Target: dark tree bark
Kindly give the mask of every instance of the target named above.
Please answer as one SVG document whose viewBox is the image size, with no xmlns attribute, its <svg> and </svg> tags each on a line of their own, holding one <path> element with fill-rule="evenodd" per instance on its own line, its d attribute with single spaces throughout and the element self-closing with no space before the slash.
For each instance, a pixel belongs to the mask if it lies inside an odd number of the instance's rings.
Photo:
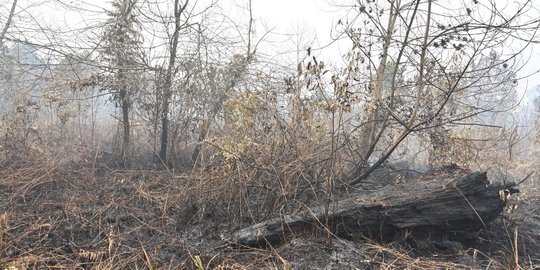
<svg viewBox="0 0 540 270">
<path fill-rule="evenodd" d="M 128 167 L 130 158 L 130 123 L 129 119 L 130 103 L 128 95 L 128 86 L 124 84 L 121 87 L 119 94 L 122 110 L 122 120 L 123 130 L 122 155 L 123 167 Z"/>
<path fill-rule="evenodd" d="M 359 234 L 394 234 L 400 230 L 404 229 L 440 232 L 445 231 L 462 231 L 477 230 L 484 227 L 501 213 L 506 202 L 505 191 L 518 191 L 511 188 L 516 184 L 489 184 L 485 171 L 465 174 L 461 169 L 459 174 L 449 174 L 445 171 L 440 171 L 434 174 L 426 175 L 416 180 L 388 187 L 369 194 L 361 194 L 333 202 L 328 215 L 328 225 L 324 230 L 329 230 L 339 236 L 349 236 Z M 240 230 L 232 235 L 232 242 L 238 245 L 255 246 L 262 246 L 279 243 L 291 235 L 323 227 L 320 221 L 326 220 L 324 206 L 315 207 L 297 215 L 291 215 L 262 222 Z"/>
<path fill-rule="evenodd" d="M 103 33 L 105 41 L 104 44 L 103 57 L 107 61 L 114 77 L 113 83 L 110 88 L 117 104 L 121 109 L 122 138 L 120 158 L 122 167 L 129 167 L 131 156 L 131 129 L 130 120 L 131 102 L 136 90 L 135 82 L 139 76 L 139 72 L 133 67 L 137 67 L 140 59 L 139 49 L 142 42 L 139 38 L 139 27 L 138 14 L 135 6 L 138 0 L 116 0 L 112 2 L 113 9 L 107 13 L 109 17 Z"/>
<path fill-rule="evenodd" d="M 163 100 L 161 116 L 161 142 L 159 156 L 163 165 L 168 165 L 168 154 L 169 130 L 169 118 L 170 102 L 172 95 L 172 82 L 176 65 L 176 61 L 180 31 L 184 25 L 181 22 L 181 16 L 190 1 L 186 0 L 184 4 L 182 5 L 179 0 L 174 0 L 174 17 L 175 19 L 174 30 L 170 44 L 170 52 L 169 59 L 163 90 Z"/>
</svg>

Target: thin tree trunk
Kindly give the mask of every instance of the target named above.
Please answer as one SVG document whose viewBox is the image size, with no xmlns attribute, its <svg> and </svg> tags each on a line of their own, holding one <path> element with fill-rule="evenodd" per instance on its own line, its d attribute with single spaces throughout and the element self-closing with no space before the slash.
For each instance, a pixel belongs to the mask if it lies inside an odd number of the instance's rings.
<svg viewBox="0 0 540 270">
<path fill-rule="evenodd" d="M 367 108 L 365 119 L 367 123 L 363 129 L 363 136 L 360 140 L 361 151 L 360 156 L 361 160 L 356 165 L 352 174 L 354 179 L 358 178 L 360 175 L 364 175 L 366 170 L 370 170 L 369 161 L 384 130 L 385 121 L 378 118 L 383 108 L 381 104 L 382 94 L 384 84 L 386 65 L 387 65 L 388 53 L 394 32 L 394 29 L 399 12 L 401 1 L 396 1 L 392 6 L 388 23 L 384 37 L 384 41 L 383 50 L 377 71 L 375 76 L 375 84 L 372 89 L 373 93 L 373 104 Z M 380 130 L 378 126 L 382 126 Z M 384 123 L 377 123 L 381 121 Z"/>
<path fill-rule="evenodd" d="M 7 19 L 6 23 L 0 35 L 0 45 L 2 45 L 6 34 L 11 23 L 12 19 L 14 15 L 15 9 L 17 4 L 17 0 L 14 0 L 11 7 L 10 12 Z"/>
<path fill-rule="evenodd" d="M 121 150 L 123 164 L 121 165 L 124 167 L 128 167 L 130 162 L 130 126 L 129 115 L 130 103 L 128 97 L 128 93 L 127 86 L 123 85 L 120 91 L 120 95 L 122 110 L 122 117 L 123 133 L 122 152 Z"/>
<path fill-rule="evenodd" d="M 212 114 L 213 115 L 209 118 L 204 118 L 202 123 L 201 130 L 199 134 L 198 141 L 197 145 L 196 145 L 191 158 L 195 165 L 196 164 L 200 161 L 200 154 L 202 147 L 202 145 L 208 134 L 211 121 L 214 119 L 214 115 Z"/>
<path fill-rule="evenodd" d="M 169 127 L 169 120 L 170 100 L 172 96 L 172 80 L 176 62 L 179 35 L 182 25 L 181 26 L 180 16 L 187 6 L 189 1 L 188 0 L 181 6 L 179 0 L 175 0 L 174 5 L 175 26 L 170 46 L 170 54 L 163 92 L 163 103 L 161 115 L 161 124 L 162 128 L 160 154 L 159 154 L 161 161 L 164 165 L 168 165 L 168 155 Z"/>
<path fill-rule="evenodd" d="M 163 102 L 161 117 L 161 128 L 162 126 L 161 134 L 161 138 L 160 151 L 159 156 L 161 161 L 165 166 L 167 163 L 167 152 L 168 144 L 169 122 L 168 116 L 169 112 L 169 104 L 170 94 L 171 90 L 169 85 L 169 89 L 165 89 L 165 94 Z"/>
<path fill-rule="evenodd" d="M 403 129 L 394 141 L 375 162 L 373 165 L 369 166 L 364 170 L 359 170 L 362 168 L 356 168 L 355 176 L 349 184 L 353 185 L 357 184 L 378 168 L 383 162 L 387 160 L 394 151 L 409 134 L 413 131 L 415 122 L 417 118 L 417 113 L 420 100 L 422 98 L 421 94 L 423 91 L 425 83 L 423 73 L 424 73 L 425 57 L 428 41 L 429 30 L 431 18 L 431 0 L 427 0 L 428 10 L 427 23 L 424 35 L 424 39 L 420 61 L 420 75 L 417 82 L 418 87 L 417 89 L 415 105 L 413 112 L 408 122 L 403 124 Z M 370 141 L 368 153 L 364 158 L 364 162 L 367 162 L 373 152 L 375 145 L 378 141 L 383 131 L 386 127 L 386 120 L 384 120 L 381 130 L 374 141 Z M 420 2 L 418 0 L 415 9 L 415 14 Z M 395 84 L 395 78 L 393 78 L 391 83 Z M 394 27 L 392 23 L 392 30 Z M 384 72 L 382 78 L 384 79 Z M 406 47 L 406 44 L 402 45 Z M 394 70 L 395 73 L 398 70 Z M 382 86 L 382 80 L 381 82 L 381 88 Z"/>
<path fill-rule="evenodd" d="M 367 164 L 374 149 L 371 147 L 375 140 L 380 119 L 378 118 L 383 107 L 382 105 L 381 107 L 383 86 L 384 86 L 385 74 L 390 46 L 394 32 L 394 29 L 399 12 L 400 1 L 397 1 L 391 12 L 384 39 L 383 51 L 382 52 L 378 68 L 376 73 L 375 84 L 373 88 L 373 105 L 367 109 L 366 118 L 367 125 L 365 127 L 363 141 L 361 144 L 366 151 L 362 154 L 362 159 L 357 169 L 357 173 L 360 173 Z"/>
</svg>

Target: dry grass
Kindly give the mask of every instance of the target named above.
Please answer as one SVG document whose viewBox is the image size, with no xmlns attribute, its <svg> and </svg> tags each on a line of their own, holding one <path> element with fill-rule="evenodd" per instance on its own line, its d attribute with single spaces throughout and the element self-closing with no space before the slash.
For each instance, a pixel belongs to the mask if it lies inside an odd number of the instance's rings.
<svg viewBox="0 0 540 270">
<path fill-rule="evenodd" d="M 295 203 L 302 204 L 316 198 L 323 185 L 314 181 L 313 171 L 302 158 L 279 162 L 277 152 L 272 163 L 253 153 L 249 163 L 239 161 L 232 167 L 224 164 L 202 167 L 187 174 L 175 175 L 165 171 L 132 170 L 102 171 L 82 168 L 72 169 L 36 155 L 11 156 L 0 160 L 0 269 L 197 269 L 196 258 L 200 258 L 199 269 L 293 269 L 300 258 L 312 256 L 323 258 L 329 254 L 352 254 L 339 260 L 352 260 L 371 269 L 461 269 L 482 265 L 491 269 L 518 268 L 538 264 L 538 258 L 528 250 L 522 248 L 521 240 L 509 226 L 511 241 L 506 241 L 507 252 L 466 250 L 462 257 L 472 259 L 466 262 L 454 261 L 444 257 L 422 257 L 407 247 L 390 244 L 379 244 L 369 241 L 348 241 L 335 239 L 334 244 L 307 238 L 302 246 L 291 243 L 268 250 L 233 250 L 222 241 L 221 235 L 255 221 L 294 210 Z"/>
</svg>

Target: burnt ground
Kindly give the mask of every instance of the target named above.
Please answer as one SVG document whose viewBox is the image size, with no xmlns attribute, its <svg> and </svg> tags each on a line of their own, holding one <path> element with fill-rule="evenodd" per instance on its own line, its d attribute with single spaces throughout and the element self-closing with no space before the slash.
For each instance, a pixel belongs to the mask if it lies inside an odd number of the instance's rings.
<svg viewBox="0 0 540 270">
<path fill-rule="evenodd" d="M 223 200 L 227 197 L 209 196 L 216 191 L 210 182 L 186 174 L 163 171 L 95 169 L 77 166 L 58 166 L 48 161 L 29 161 L 4 162 L 0 168 L 0 224 L 2 235 L 0 243 L 0 269 L 198 269 L 195 262 L 200 259 L 202 269 L 454 269 L 516 269 L 534 269 L 540 267 L 540 194 L 529 191 L 537 187 L 537 182 L 529 181 L 525 198 L 513 201 L 517 208 L 511 207 L 499 218 L 465 243 L 444 239 L 428 240 L 412 235 L 398 235 L 382 242 L 362 236 L 351 239 L 340 239 L 314 233 L 295 237 L 281 245 L 264 249 L 234 249 L 223 238 L 234 231 L 256 221 L 253 216 L 235 214 Z"/>
</svg>

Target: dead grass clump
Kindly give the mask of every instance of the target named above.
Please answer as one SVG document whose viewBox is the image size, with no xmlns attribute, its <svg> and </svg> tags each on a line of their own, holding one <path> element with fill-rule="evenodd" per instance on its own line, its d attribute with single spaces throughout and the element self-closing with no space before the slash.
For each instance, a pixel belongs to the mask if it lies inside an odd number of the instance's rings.
<svg viewBox="0 0 540 270">
<path fill-rule="evenodd" d="M 193 171 L 189 176 L 193 183 L 186 192 L 187 197 L 191 198 L 190 203 L 198 206 L 200 216 L 207 214 L 226 216 L 234 223 L 240 222 L 254 222 L 273 217 L 277 215 L 293 212 L 318 196 L 322 193 L 323 184 L 318 177 L 321 173 L 319 154 L 314 152 L 309 156 L 300 156 L 293 147 L 287 147 L 287 145 L 276 145 L 273 141 L 260 142 L 256 147 L 244 150 L 240 155 L 228 155 L 221 153 L 217 155 L 206 165 Z M 215 210 L 218 213 L 210 213 Z"/>
<path fill-rule="evenodd" d="M 183 192 L 190 198 L 188 204 L 197 208 L 198 217 L 210 215 L 226 218 L 232 224 L 255 222 L 293 212 L 329 193 L 332 186 L 327 179 L 343 174 L 345 170 L 336 168 L 339 162 L 334 162 L 335 149 L 331 149 L 331 136 L 322 120 L 318 103 L 296 104 L 291 119 L 284 119 L 275 108 L 275 103 L 249 91 L 243 91 L 229 99 L 224 105 L 227 115 L 221 131 L 205 142 L 204 148 L 211 154 L 199 159 L 199 165 L 188 177 L 195 183 Z"/>
</svg>

